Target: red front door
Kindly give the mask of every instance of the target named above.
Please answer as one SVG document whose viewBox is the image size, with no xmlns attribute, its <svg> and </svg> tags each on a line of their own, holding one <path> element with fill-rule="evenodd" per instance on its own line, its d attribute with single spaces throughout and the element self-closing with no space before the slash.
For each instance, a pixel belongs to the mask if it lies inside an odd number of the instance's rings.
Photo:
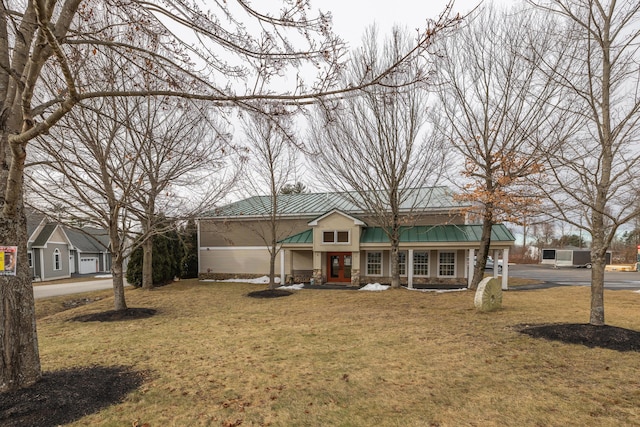
<svg viewBox="0 0 640 427">
<path fill-rule="evenodd" d="M 327 263 L 328 261 L 327 272 L 328 282 L 351 282 L 352 254 L 350 253 L 327 253 Z"/>
</svg>

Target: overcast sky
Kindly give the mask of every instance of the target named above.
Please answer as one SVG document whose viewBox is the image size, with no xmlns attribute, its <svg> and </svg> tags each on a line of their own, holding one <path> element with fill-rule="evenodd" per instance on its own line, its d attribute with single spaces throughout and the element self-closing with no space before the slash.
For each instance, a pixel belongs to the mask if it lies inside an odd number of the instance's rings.
<svg viewBox="0 0 640 427">
<path fill-rule="evenodd" d="M 394 24 L 399 24 L 411 30 L 419 28 L 425 28 L 427 19 L 436 19 L 447 4 L 447 0 L 316 0 L 312 0 L 312 7 L 324 12 L 331 11 L 333 16 L 334 31 L 348 41 L 352 48 L 359 44 L 366 28 L 374 23 L 378 26 L 381 34 L 388 34 Z M 453 10 L 464 15 L 479 4 L 481 0 L 456 0 Z M 514 2 L 513 0 L 494 0 L 496 4 Z"/>
</svg>

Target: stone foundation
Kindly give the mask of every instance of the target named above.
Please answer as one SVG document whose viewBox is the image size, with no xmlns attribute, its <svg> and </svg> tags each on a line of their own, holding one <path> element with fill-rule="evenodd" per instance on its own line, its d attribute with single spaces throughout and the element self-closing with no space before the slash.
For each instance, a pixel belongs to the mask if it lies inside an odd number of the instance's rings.
<svg viewBox="0 0 640 427">
<path fill-rule="evenodd" d="M 467 279 L 463 278 L 441 278 L 413 277 L 413 287 L 418 289 L 422 288 L 426 289 L 431 288 L 462 288 L 467 286 Z M 379 283 L 383 285 L 391 285 L 391 277 L 387 276 L 364 276 L 360 278 L 358 286 L 370 283 Z M 408 286 L 408 278 L 400 276 L 400 282 L 401 286 Z"/>
<path fill-rule="evenodd" d="M 317 270 L 313 270 L 313 284 L 316 285 L 320 285 L 324 283 L 324 279 L 322 274 L 322 270 L 320 269 L 315 269 Z"/>
<path fill-rule="evenodd" d="M 352 269 L 351 274 L 351 286 L 358 287 L 360 286 L 360 270 L 356 269 Z"/>
<path fill-rule="evenodd" d="M 268 273 L 262 274 L 245 274 L 223 273 L 199 273 L 199 280 L 215 280 L 238 279 L 253 279 L 261 277 L 268 276 Z M 276 277 L 279 277 L 279 274 L 276 274 Z"/>
</svg>

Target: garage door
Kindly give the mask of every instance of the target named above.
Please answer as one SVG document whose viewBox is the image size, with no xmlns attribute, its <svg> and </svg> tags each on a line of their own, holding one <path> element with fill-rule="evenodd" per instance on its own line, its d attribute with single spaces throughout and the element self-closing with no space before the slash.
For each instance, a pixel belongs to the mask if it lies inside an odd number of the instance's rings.
<svg viewBox="0 0 640 427">
<path fill-rule="evenodd" d="M 95 273 L 99 271 L 98 266 L 98 258 L 94 257 L 81 257 L 80 259 L 79 274 L 86 274 Z"/>
</svg>

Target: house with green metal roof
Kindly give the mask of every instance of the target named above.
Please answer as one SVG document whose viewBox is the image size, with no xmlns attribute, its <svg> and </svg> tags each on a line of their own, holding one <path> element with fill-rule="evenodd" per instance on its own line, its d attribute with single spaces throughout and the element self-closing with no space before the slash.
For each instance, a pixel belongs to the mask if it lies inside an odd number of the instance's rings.
<svg viewBox="0 0 640 427">
<path fill-rule="evenodd" d="M 391 247 L 386 231 L 376 223 L 375 216 L 363 210 L 343 193 L 284 194 L 278 196 L 277 233 L 279 255 L 276 260 L 276 268 L 283 282 L 340 283 L 353 286 L 370 283 L 390 283 Z M 480 243 L 481 225 L 468 223 L 467 206 L 457 201 L 448 187 L 417 188 L 407 200 L 406 206 L 401 207 L 401 215 L 405 215 L 400 235 L 399 268 L 402 283 L 409 287 L 449 286 L 466 286 L 473 274 L 473 260 Z M 219 279 L 258 277 L 269 273 L 269 252 L 265 238 L 270 221 L 272 201 L 270 196 L 255 196 L 212 210 L 198 220 L 199 271 L 201 278 Z M 516 240 L 504 225 L 496 223 L 493 227 L 490 248 L 496 258 L 502 253 L 504 287 L 508 276 L 508 253 Z"/>
</svg>

